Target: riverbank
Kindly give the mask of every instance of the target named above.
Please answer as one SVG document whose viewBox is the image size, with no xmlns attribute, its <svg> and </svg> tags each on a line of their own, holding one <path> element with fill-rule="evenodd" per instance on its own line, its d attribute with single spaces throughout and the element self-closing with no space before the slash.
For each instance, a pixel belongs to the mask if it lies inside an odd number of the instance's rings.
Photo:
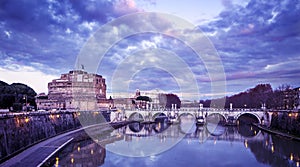
<svg viewBox="0 0 300 167">
<path fill-rule="evenodd" d="M 9 159 L 1 164 L 0 165 L 1 167 L 4 166 L 37 166 L 42 165 L 43 162 L 45 162 L 61 149 L 69 142 L 71 141 L 71 139 L 76 137 L 77 132 L 80 132 L 88 128 L 92 128 L 98 126 L 103 126 L 103 130 L 105 127 L 112 126 L 110 127 L 116 128 L 124 126 L 132 122 L 130 121 L 124 121 L 122 122 L 118 122 L 108 123 L 93 125 L 85 127 L 65 133 L 48 139 L 30 147 L 20 153 Z"/>
<path fill-rule="evenodd" d="M 271 134 L 277 135 L 291 140 L 300 141 L 300 137 L 293 135 L 289 134 L 276 130 L 271 129 L 260 125 L 255 123 L 252 124 L 257 127 L 261 130 L 267 132 Z"/>
<path fill-rule="evenodd" d="M 0 163 L 36 144 L 43 141 L 56 136 L 60 134 L 65 133 L 71 130 L 74 130 L 81 127 L 81 125 L 78 119 L 78 116 L 76 112 L 62 111 L 56 112 L 35 112 L 13 113 L 8 113 L 0 116 Z"/>
</svg>

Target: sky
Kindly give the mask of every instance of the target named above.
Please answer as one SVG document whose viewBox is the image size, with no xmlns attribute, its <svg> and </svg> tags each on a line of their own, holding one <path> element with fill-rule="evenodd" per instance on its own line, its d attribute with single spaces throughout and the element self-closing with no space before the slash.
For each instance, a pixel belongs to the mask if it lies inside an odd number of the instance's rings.
<svg viewBox="0 0 300 167">
<path fill-rule="evenodd" d="M 103 27 L 126 16 L 148 12 L 157 12 L 173 15 L 192 24 L 197 32 L 203 33 L 215 50 L 220 61 L 218 65 L 223 71 L 225 78 L 225 90 L 213 91 L 213 84 L 218 82 L 211 73 L 213 66 L 209 65 L 204 55 L 198 55 L 186 42 L 168 34 L 166 30 L 171 20 L 160 19 L 148 22 L 144 25 L 133 25 L 133 30 L 155 26 L 157 31 L 152 33 L 138 33 L 125 37 L 111 45 L 99 63 L 96 71 L 106 79 L 108 93 L 119 92 L 113 88 L 115 82 L 121 83 L 120 79 L 127 83 L 127 92 L 132 92 L 137 89 L 144 90 L 152 90 L 156 89 L 172 93 L 181 93 L 186 99 L 209 98 L 224 95 L 231 95 L 248 89 L 260 83 L 270 83 L 274 89 L 283 84 L 288 84 L 294 87 L 300 87 L 300 48 L 300 2 L 296 0 L 215 0 L 211 1 L 197 0 L 174 1 L 170 0 L 68 0 L 61 1 L 55 0 L 31 0 L 1 0 L 0 6 L 0 80 L 10 84 L 18 82 L 27 84 L 38 93 L 47 92 L 47 83 L 54 79 L 58 78 L 61 74 L 80 67 L 78 57 L 85 59 L 84 51 L 92 37 L 96 34 L 108 38 L 98 39 L 105 43 L 113 39 L 108 33 L 113 30 L 117 33 L 131 30 L 119 27 L 104 31 Z M 191 83 L 191 87 L 198 89 L 200 97 L 191 94 L 195 89 L 189 89 L 188 83 L 196 81 L 196 86 Z M 137 67 L 136 61 L 144 66 L 135 71 L 129 67 Z M 132 72 L 128 79 L 123 77 L 126 70 Z M 129 25 L 139 21 L 134 19 L 125 23 Z M 89 64 L 84 64 L 85 70 L 89 69 Z M 154 62 L 162 66 L 150 65 Z"/>
</svg>

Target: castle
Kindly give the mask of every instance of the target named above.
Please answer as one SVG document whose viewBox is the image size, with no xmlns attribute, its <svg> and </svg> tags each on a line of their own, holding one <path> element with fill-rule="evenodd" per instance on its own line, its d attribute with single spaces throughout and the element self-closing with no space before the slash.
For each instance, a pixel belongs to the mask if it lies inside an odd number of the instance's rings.
<svg viewBox="0 0 300 167">
<path fill-rule="evenodd" d="M 100 107 L 109 107 L 110 100 L 106 98 L 106 86 L 105 79 L 101 75 L 88 73 L 82 70 L 73 70 L 65 74 L 61 74 L 60 79 L 55 79 L 48 83 L 48 96 L 44 93 L 37 96 L 36 98 L 37 110 L 63 109 L 90 110 L 96 110 Z"/>
</svg>

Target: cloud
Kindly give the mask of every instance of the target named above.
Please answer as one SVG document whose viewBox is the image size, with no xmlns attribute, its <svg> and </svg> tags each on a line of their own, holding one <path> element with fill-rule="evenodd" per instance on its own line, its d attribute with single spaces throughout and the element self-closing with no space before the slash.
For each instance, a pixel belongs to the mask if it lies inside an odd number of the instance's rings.
<svg viewBox="0 0 300 167">
<path fill-rule="evenodd" d="M 137 12 L 141 11 L 141 10 L 137 8 L 134 0 L 117 0 L 114 4 L 114 10 L 116 13 L 121 15 L 125 14 L 129 12 L 131 13 L 132 12 Z"/>
<path fill-rule="evenodd" d="M 13 83 L 22 83 L 26 84 L 32 88 L 38 93 L 47 92 L 48 90 L 47 83 L 52 81 L 52 79 L 58 78 L 58 76 L 44 73 L 45 69 L 44 65 L 37 63 L 32 63 L 30 66 L 13 63 L 13 60 L 9 59 L 4 60 L 4 62 L 8 64 L 1 67 L 0 68 L 0 80 L 10 84 Z M 47 70 L 51 70 L 55 71 L 55 70 L 48 67 L 47 66 Z M 40 68 L 35 68 L 35 66 L 39 67 Z M 41 70 L 39 69 L 43 69 L 43 71 Z"/>
<path fill-rule="evenodd" d="M 300 41 L 299 37 L 300 33 L 300 20 L 297 19 L 300 11 L 300 2 L 291 0 L 279 1 L 261 1 L 251 0 L 247 5 L 243 6 L 233 4 L 228 0 L 222 2 L 227 8 L 219 14 L 218 18 L 204 25 L 200 25 L 201 30 L 208 34 L 222 58 L 227 77 L 228 84 L 233 84 L 238 83 L 248 85 L 245 81 L 248 79 L 253 83 L 260 83 L 262 80 L 266 82 L 273 82 L 277 85 L 288 80 L 297 86 L 300 84 L 300 81 L 295 81 L 294 77 L 298 75 L 300 68 L 293 64 L 299 60 L 300 56 L 298 48 Z M 285 78 L 285 81 L 278 79 Z"/>
<path fill-rule="evenodd" d="M 138 11 L 133 1 L 128 0 L 98 1 L 89 0 L 83 1 L 74 1 L 70 0 L 61 2 L 56 0 L 43 1 L 5 0 L 0 2 L 1 9 L 0 10 L 0 50 L 3 52 L 11 52 L 11 56 L 17 59 L 16 54 L 28 55 L 27 59 L 33 56 L 35 60 L 45 64 L 59 68 L 63 67 L 73 68 L 76 56 L 87 39 L 102 25 L 114 18 L 116 18 L 122 15 Z M 124 10 L 121 13 L 115 10 L 120 4 Z M 19 60 L 22 61 L 23 57 Z"/>
<path fill-rule="evenodd" d="M 233 6 L 232 1 L 233 0 L 222 0 L 222 5 L 226 8 L 231 8 Z"/>
<path fill-rule="evenodd" d="M 11 70 L 13 77 L 22 70 L 26 72 L 38 75 L 54 76 L 74 68 L 76 57 L 91 35 L 96 32 L 98 28 L 120 16 L 136 12 L 144 11 L 140 6 L 154 5 L 160 2 L 153 0 L 149 1 L 119 0 L 113 0 L 109 1 L 101 0 L 96 1 L 92 0 L 80 1 L 67 0 L 62 2 L 57 0 L 39 1 L 13 0 L 2 0 L 0 4 L 0 39 L 1 77 Z M 237 3 L 237 0 L 222 0 L 224 10 L 215 18 L 201 23 L 200 29 L 206 33 L 218 51 L 225 69 L 229 88 L 231 92 L 252 86 L 263 81 L 268 82 L 274 82 L 275 85 L 281 83 L 282 79 L 298 86 L 300 81 L 294 78 L 299 78 L 299 69 L 295 62 L 299 61 L 300 31 L 300 20 L 298 19 L 300 10 L 300 2 L 295 0 L 272 1 L 261 1 L 251 0 L 247 3 Z M 190 68 L 199 83 L 200 89 L 204 94 L 210 94 L 209 90 L 211 79 L 208 74 L 206 64 L 187 46 L 181 41 L 170 36 L 159 34 L 148 33 L 136 35 L 123 39 L 110 48 L 100 65 L 101 69 L 100 74 L 107 78 L 108 83 L 115 68 L 125 59 L 135 53 L 144 50 L 161 48 L 166 50 L 170 50 L 180 57 Z M 142 23 L 136 20 L 126 20 L 126 25 L 117 29 L 113 27 L 108 27 L 113 30 L 101 37 L 102 45 L 106 45 L 115 40 L 114 35 L 132 31 L 146 29 L 150 27 L 172 34 L 170 23 L 162 18 L 152 18 L 152 22 Z M 149 72 L 143 71 L 144 74 L 154 75 L 162 80 L 152 79 L 147 84 L 142 76 L 137 76 L 147 87 L 166 87 L 168 77 L 156 71 Z M 153 57 L 149 57 L 149 61 L 158 61 Z M 139 82 L 131 82 L 137 85 Z M 83 58 L 88 58 L 88 54 Z"/>
</svg>

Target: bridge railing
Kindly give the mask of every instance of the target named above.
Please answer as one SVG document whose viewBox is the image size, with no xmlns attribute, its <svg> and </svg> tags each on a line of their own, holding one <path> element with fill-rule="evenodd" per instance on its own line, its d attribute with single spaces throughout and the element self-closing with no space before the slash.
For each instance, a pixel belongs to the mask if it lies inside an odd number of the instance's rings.
<svg viewBox="0 0 300 167">
<path fill-rule="evenodd" d="M 188 107 L 184 108 L 176 109 L 122 109 L 125 111 L 160 111 L 165 112 L 170 111 L 187 112 L 218 112 L 216 111 L 223 112 L 256 112 L 269 111 L 267 110 L 258 109 L 250 108 L 235 108 L 231 109 L 223 108 L 200 108 L 202 109 L 195 107 L 186 108 Z"/>
<path fill-rule="evenodd" d="M 79 111 L 71 110 L 57 110 L 55 111 L 38 111 L 22 112 L 10 112 L 0 113 L 0 118 L 5 118 L 19 116 L 23 116 L 38 115 L 54 114 L 70 113 L 78 112 Z"/>
<path fill-rule="evenodd" d="M 231 109 L 227 108 L 201 108 L 201 109 L 198 107 L 186 107 L 178 109 L 181 111 L 200 111 L 198 110 L 203 111 L 230 111 L 228 112 L 235 111 L 263 111 L 262 109 L 248 108 L 235 108 Z"/>
</svg>

